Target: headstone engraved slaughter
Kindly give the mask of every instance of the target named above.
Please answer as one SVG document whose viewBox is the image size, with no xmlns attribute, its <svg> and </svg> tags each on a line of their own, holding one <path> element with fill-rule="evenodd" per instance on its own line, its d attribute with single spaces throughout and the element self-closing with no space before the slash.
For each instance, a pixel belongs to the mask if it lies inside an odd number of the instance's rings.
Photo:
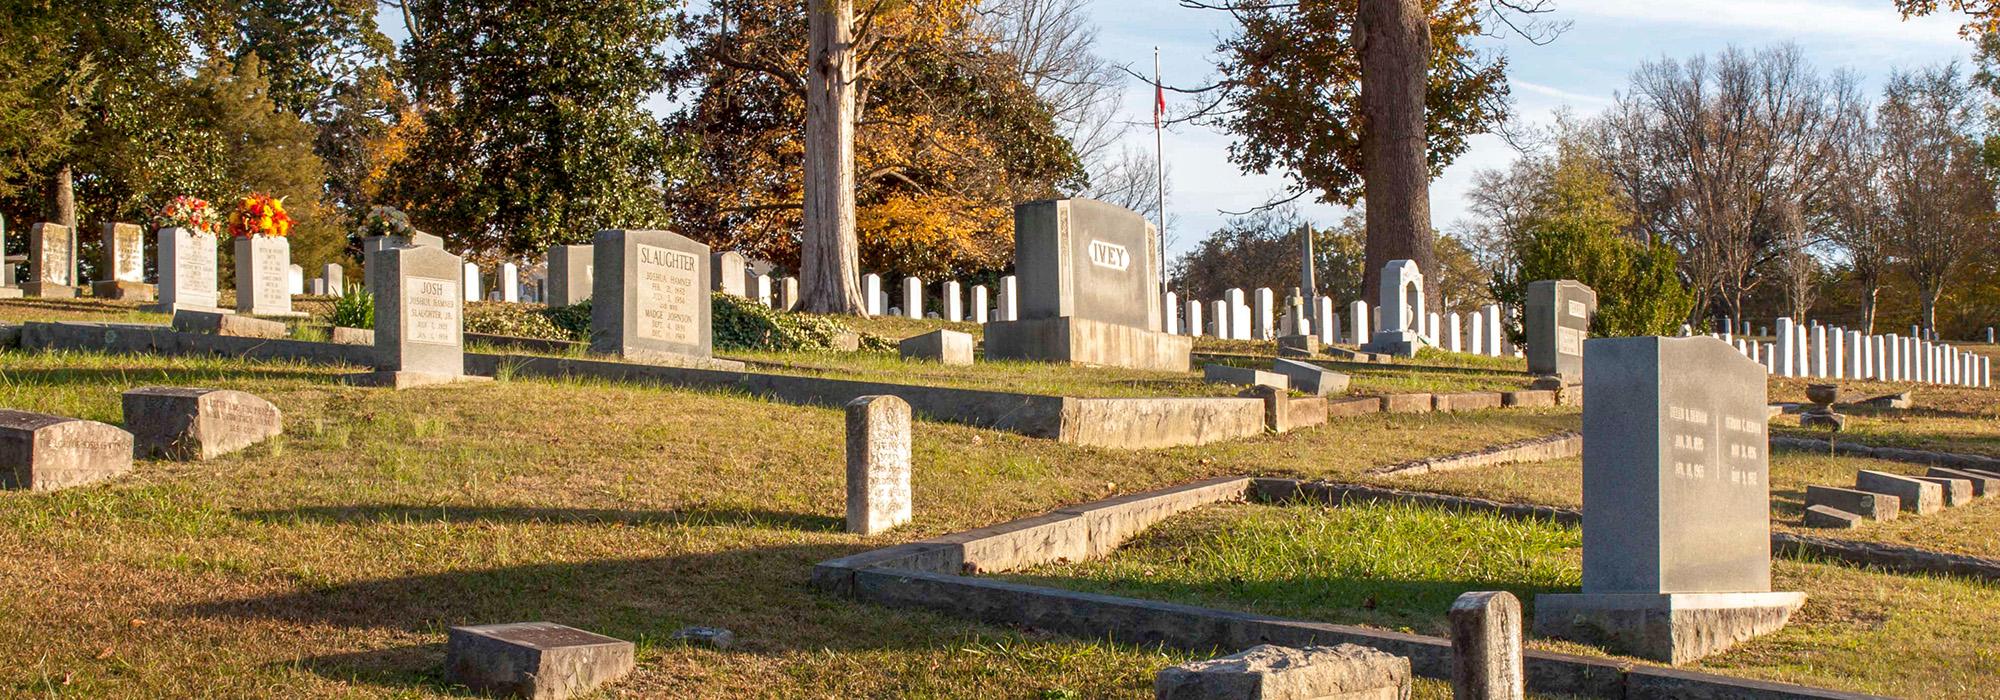
<svg viewBox="0 0 2000 700">
<path fill-rule="evenodd" d="M 99 298 L 132 301 L 153 301 L 156 292 L 155 286 L 145 283 L 144 229 L 138 225 L 116 222 L 103 224 L 101 244 L 102 258 L 100 274 L 108 274 L 111 278 L 92 282 L 93 295 Z"/>
<path fill-rule="evenodd" d="M 1033 201 L 1015 207 L 1015 262 L 1018 284 L 1005 284 L 1002 319 L 986 324 L 985 351 L 987 359 L 1014 359 L 1183 372 L 1189 371 L 1192 338 L 1165 333 L 1158 269 L 1158 233 L 1141 215 L 1118 206 L 1087 199 Z"/>
<path fill-rule="evenodd" d="M 594 254 L 591 245 L 556 245 L 549 248 L 547 252 L 548 285 L 545 302 L 549 306 L 557 307 L 573 305 L 590 299 L 593 291 Z"/>
<path fill-rule="evenodd" d="M 30 231 L 28 260 L 30 281 L 22 287 L 27 296 L 49 298 L 72 298 L 77 296 L 75 273 L 75 246 L 69 228 L 58 224 L 36 223 Z"/>
<path fill-rule="evenodd" d="M 218 276 L 217 243 L 215 235 L 189 228 L 171 227 L 158 230 L 156 235 L 159 258 L 159 281 L 157 310 L 170 314 L 178 310 L 218 312 Z"/>
<path fill-rule="evenodd" d="M 1559 377 L 1565 385 L 1581 383 L 1584 374 L 1583 347 L 1597 308 L 1597 298 L 1594 290 L 1574 280 L 1545 280 L 1530 283 L 1527 290 L 1525 327 L 1529 368 L 1533 375 Z"/>
<path fill-rule="evenodd" d="M 289 286 L 291 245 L 287 238 L 275 236 L 237 237 L 233 242 L 236 292 L 236 310 L 241 313 L 257 316 L 302 317 L 307 315 L 292 310 Z"/>
<path fill-rule="evenodd" d="M 597 233 L 594 244 L 595 285 L 592 297 L 591 352 L 647 362 L 700 367 L 740 367 L 740 363 L 712 359 L 710 260 L 708 246 L 668 231 L 650 230 L 607 230 Z"/>
<path fill-rule="evenodd" d="M 347 377 L 349 383 L 398 389 L 462 382 L 488 381 L 492 378 L 464 375 L 462 268 L 461 258 L 435 246 L 385 247 L 367 254 L 366 264 L 373 287 L 376 325 L 374 330 L 377 371 Z"/>
<path fill-rule="evenodd" d="M 1763 369 L 1714 337 L 1644 337 L 1591 339 L 1585 342 L 1583 491 L 1583 592 L 1536 596 L 1534 629 L 1538 634 L 1602 646 L 1620 653 L 1677 664 L 1695 660 L 1782 627 L 1806 599 L 1803 593 L 1770 591 L 1767 395 Z"/>
</svg>

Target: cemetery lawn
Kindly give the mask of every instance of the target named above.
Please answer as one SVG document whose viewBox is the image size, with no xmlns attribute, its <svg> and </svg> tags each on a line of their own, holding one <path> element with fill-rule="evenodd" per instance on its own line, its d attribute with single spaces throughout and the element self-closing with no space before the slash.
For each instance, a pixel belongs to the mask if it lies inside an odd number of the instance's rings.
<svg viewBox="0 0 2000 700">
<path fill-rule="evenodd" d="M 1855 406 L 1839 406 L 1835 409 L 1848 419 L 1837 440 L 1868 445 L 2000 456 L 2000 391 L 1904 383 L 1839 380 L 1844 392 L 1843 403 L 1910 389 L 1916 408 L 1900 410 Z M 1806 379 L 1771 379 L 1771 402 L 1804 402 Z M 1796 414 L 1771 419 L 1773 433 L 1825 439 L 1826 432 L 1801 430 Z"/>
<path fill-rule="evenodd" d="M 230 359 L 0 352 L 0 406 L 119 423 L 119 392 L 153 384 L 250 390 L 286 412 L 285 438 L 202 464 L 142 461 L 123 479 L 54 494 L 0 493 L 0 695 L 94 697 L 435 697 L 455 694 L 438 677 L 446 626 L 545 619 L 639 642 L 640 669 L 611 692 L 629 697 L 1151 697 L 1151 675 L 1162 666 L 1198 657 L 985 626 L 923 613 L 886 609 L 816 594 L 804 585 L 813 562 L 1045 512 L 1061 506 L 1224 474 L 1272 474 L 1349 480 L 1376 464 L 1456 452 L 1576 427 L 1574 409 L 1360 417 L 1309 430 L 1205 446 L 1152 451 L 1104 450 L 920 420 L 914 432 L 915 522 L 880 537 L 843 534 L 843 415 L 838 409 L 773 403 L 729 393 L 579 381 L 505 380 L 485 385 L 393 392 L 338 385 L 341 368 Z M 689 648 L 666 639 L 687 624 L 728 627 L 740 641 L 728 652 Z M 1439 684 L 1426 683 L 1420 697 L 1445 698 Z"/>
<path fill-rule="evenodd" d="M 1468 590 L 1509 590 L 1521 598 L 1529 620 L 1536 593 L 1574 591 L 1581 580 L 1581 538 L 1577 528 L 1402 505 L 1349 506 L 1230 504 L 1204 508 L 1160 523 L 1106 560 L 1045 566 L 1005 578 L 1038 585 L 1448 636 L 1447 608 L 1455 595 Z M 2000 591 L 1989 585 L 1949 578 L 1892 575 L 1841 566 L 1774 559 L 1774 590 L 1805 590 L 1810 600 L 1785 629 L 1685 667 L 1713 672 L 1905 697 L 1967 697 L 1991 693 L 1991 679 L 2000 673 L 2000 657 L 1989 651 L 2000 642 Z M 1600 649 L 1531 637 L 1530 647 L 1569 653 L 1602 656 Z"/>
<path fill-rule="evenodd" d="M 167 315 L 143 311 L 144 304 L 127 302 L 105 301 L 92 298 L 67 299 L 17 298 L 0 300 L 0 320 L 7 323 L 69 321 L 166 324 L 170 319 Z"/>
</svg>

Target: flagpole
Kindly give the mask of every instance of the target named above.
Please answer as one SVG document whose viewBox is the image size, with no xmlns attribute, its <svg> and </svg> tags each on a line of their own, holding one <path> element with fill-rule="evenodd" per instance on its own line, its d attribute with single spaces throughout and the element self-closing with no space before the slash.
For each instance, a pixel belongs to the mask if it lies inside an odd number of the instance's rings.
<svg viewBox="0 0 2000 700">
<path fill-rule="evenodd" d="M 1159 257 L 1161 290 L 1165 291 L 1168 286 L 1167 257 L 1167 228 L 1165 222 L 1164 187 L 1164 166 L 1162 124 L 1164 116 L 1163 87 L 1160 77 L 1159 49 L 1155 46 L 1155 86 L 1156 90 L 1155 113 L 1156 159 L 1156 190 L 1158 210 L 1158 226 L 1160 238 Z"/>
</svg>

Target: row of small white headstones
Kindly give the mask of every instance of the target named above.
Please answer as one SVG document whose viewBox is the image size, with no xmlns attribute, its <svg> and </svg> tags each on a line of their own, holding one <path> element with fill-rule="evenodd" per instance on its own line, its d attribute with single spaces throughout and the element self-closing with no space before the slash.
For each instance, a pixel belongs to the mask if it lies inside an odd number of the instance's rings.
<svg viewBox="0 0 2000 700">
<path fill-rule="evenodd" d="M 1729 343 L 1745 356 L 1761 364 L 1773 376 L 1836 379 L 1869 379 L 1978 387 L 1991 387 L 1990 359 L 1947 344 L 1895 334 L 1863 335 L 1860 331 L 1815 323 L 1809 326 L 1797 324 L 1791 318 L 1779 318 L 1773 326 L 1774 342 L 1763 342 L 1734 337 L 1728 332 L 1708 334 Z"/>
</svg>

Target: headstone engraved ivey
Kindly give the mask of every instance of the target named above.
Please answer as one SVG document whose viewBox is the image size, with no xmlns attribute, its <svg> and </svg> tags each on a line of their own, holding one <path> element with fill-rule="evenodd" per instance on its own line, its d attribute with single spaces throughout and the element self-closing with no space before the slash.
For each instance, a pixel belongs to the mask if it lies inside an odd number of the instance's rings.
<svg viewBox="0 0 2000 700">
<path fill-rule="evenodd" d="M 1596 338 L 1585 342 L 1583 491 L 1583 591 L 1579 594 L 1547 594 L 1536 597 L 1535 628 L 1540 634 L 1602 645 L 1640 657 L 1676 663 L 1693 660 L 1781 627 L 1804 601 L 1803 593 L 1770 593 L 1770 560 L 1767 407 L 1764 370 L 1717 338 Z"/>
<path fill-rule="evenodd" d="M 985 346 L 988 359 L 1020 359 L 1176 371 L 1188 370 L 1192 339 L 1165 333 L 1158 265 L 1159 234 L 1141 215 L 1119 206 L 1087 199 L 1033 201 L 1015 207 L 1015 276 L 1002 279 L 1001 318 L 987 324 Z"/>
</svg>

